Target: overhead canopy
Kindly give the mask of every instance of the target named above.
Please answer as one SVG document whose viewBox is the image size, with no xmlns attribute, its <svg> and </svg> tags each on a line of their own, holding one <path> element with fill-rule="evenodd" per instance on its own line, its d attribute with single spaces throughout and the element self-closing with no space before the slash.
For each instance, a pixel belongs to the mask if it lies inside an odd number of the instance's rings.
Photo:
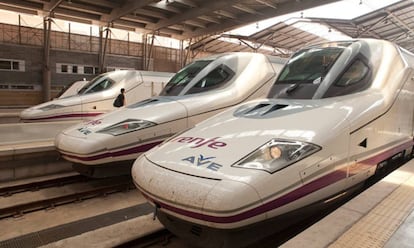
<svg viewBox="0 0 414 248">
<path fill-rule="evenodd" d="M 297 28 L 309 24 L 322 24 L 326 32 L 331 32 L 338 31 L 343 34 L 352 38 L 375 38 L 388 40 L 394 42 L 410 51 L 414 52 L 414 1 L 410 0 L 403 0 L 378 10 L 350 20 L 338 19 L 314 18 L 298 18 L 277 23 L 265 29 L 248 36 L 223 34 L 197 41 L 190 47 L 193 49 L 201 49 L 208 52 L 239 51 L 248 51 L 257 50 L 263 53 L 283 56 L 287 56 L 307 44 L 312 44 L 327 41 L 319 32 L 312 32 L 303 28 Z M 264 45 L 273 48 L 270 50 L 263 49 Z M 224 38 L 234 38 L 232 42 Z"/>
<path fill-rule="evenodd" d="M 414 52 L 414 1 L 410 0 L 404 0 L 391 5 L 377 11 L 372 12 L 357 18 L 349 20 L 314 18 L 310 19 L 314 22 L 325 24 L 353 38 L 377 38 L 392 41 L 409 50 Z"/>
<path fill-rule="evenodd" d="M 333 2 L 337 0 L 204 0 L 82 0 L 0 0 L 0 9 L 10 10 L 38 15 L 55 17 L 60 19 L 80 22 L 166 36 L 181 39 L 191 40 L 191 51 L 204 51 L 214 53 L 232 51 L 249 51 L 256 50 L 262 53 L 286 56 L 306 44 L 322 42 L 327 40 L 317 33 L 304 29 L 298 28 L 298 24 L 305 23 L 317 23 L 325 26 L 329 31 L 336 30 L 352 38 L 378 38 L 392 41 L 409 50 L 414 52 L 414 0 L 405 0 L 350 20 L 318 18 L 299 18 L 292 22 L 281 22 L 248 36 L 224 34 L 225 32 L 245 25 L 269 18 Z"/>
<path fill-rule="evenodd" d="M 280 15 L 338 1 L 338 0 L 221 0 L 102 0 L 0 0 L 0 9 L 12 10 L 23 13 L 36 14 L 67 20 L 113 27 L 117 28 L 161 35 L 181 39 L 185 39 L 221 33 L 247 24 Z"/>
</svg>

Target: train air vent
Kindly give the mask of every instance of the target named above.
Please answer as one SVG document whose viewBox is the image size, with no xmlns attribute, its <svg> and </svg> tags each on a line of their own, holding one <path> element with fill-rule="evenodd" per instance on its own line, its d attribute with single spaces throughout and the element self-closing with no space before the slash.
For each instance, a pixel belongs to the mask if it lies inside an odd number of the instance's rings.
<svg viewBox="0 0 414 248">
<path fill-rule="evenodd" d="M 138 102 L 131 105 L 127 106 L 129 108 L 133 108 L 131 109 L 141 107 L 149 104 L 158 102 L 160 100 L 155 98 L 153 99 L 149 99 Z"/>
<path fill-rule="evenodd" d="M 289 105 L 278 104 L 276 104 L 274 105 L 264 112 L 260 114 L 263 115 L 261 116 L 268 114 L 277 110 L 282 109 L 288 106 Z"/>
<path fill-rule="evenodd" d="M 245 114 L 247 115 L 250 114 L 259 109 L 269 106 L 271 104 L 266 104 L 263 103 L 259 104 L 255 106 L 247 111 L 246 112 Z"/>
<path fill-rule="evenodd" d="M 190 231 L 192 234 L 197 236 L 200 237 L 202 233 L 202 228 L 198 226 L 192 226 Z"/>
<path fill-rule="evenodd" d="M 236 116 L 250 118 L 259 118 L 266 115 L 289 106 L 290 105 L 284 104 L 279 104 L 265 103 L 261 103 L 256 105 L 249 107 L 242 106 L 242 107 L 235 111 L 234 115 Z"/>
</svg>

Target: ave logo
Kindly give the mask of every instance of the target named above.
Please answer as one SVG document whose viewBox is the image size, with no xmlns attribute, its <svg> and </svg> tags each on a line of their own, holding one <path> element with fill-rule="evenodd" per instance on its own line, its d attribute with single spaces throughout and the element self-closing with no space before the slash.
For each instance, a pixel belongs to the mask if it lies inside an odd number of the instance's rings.
<svg viewBox="0 0 414 248">
<path fill-rule="evenodd" d="M 197 157 L 196 156 L 192 156 L 182 159 L 182 161 L 185 161 L 191 163 L 191 164 L 196 166 L 199 167 L 201 166 L 214 171 L 217 171 L 223 166 L 219 164 L 212 161 L 215 157 L 205 157 L 205 156 L 201 154 Z"/>
</svg>

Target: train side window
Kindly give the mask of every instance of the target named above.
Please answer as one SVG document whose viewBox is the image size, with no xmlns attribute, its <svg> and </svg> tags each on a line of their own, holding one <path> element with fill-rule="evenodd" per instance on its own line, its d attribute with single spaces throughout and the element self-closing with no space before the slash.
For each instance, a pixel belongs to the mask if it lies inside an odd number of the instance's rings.
<svg viewBox="0 0 414 248">
<path fill-rule="evenodd" d="M 208 91 L 212 89 L 215 89 L 220 87 L 227 82 L 233 77 L 235 73 L 228 67 L 224 65 L 220 65 L 213 70 L 200 80 L 190 89 L 188 91 L 186 94 L 190 94 Z"/>
<path fill-rule="evenodd" d="M 361 91 L 368 88 L 369 84 L 370 72 L 370 68 L 360 59 L 356 59 L 339 78 L 327 91 L 324 96 L 324 98 L 345 95 L 350 94 Z"/>
</svg>

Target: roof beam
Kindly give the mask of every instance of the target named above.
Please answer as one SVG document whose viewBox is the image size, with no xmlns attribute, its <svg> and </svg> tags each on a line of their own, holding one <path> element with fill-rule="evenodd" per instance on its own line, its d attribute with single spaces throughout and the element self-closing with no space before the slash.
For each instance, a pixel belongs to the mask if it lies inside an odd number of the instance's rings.
<svg viewBox="0 0 414 248">
<path fill-rule="evenodd" d="M 127 0 L 120 8 L 116 8 L 112 10 L 112 12 L 108 15 L 104 15 L 101 17 L 101 21 L 109 23 L 114 21 L 135 11 L 136 10 L 137 10 L 157 0 L 142 0 L 138 1 L 134 0 Z"/>
<path fill-rule="evenodd" d="M 188 21 L 184 21 L 184 23 L 189 25 L 197 27 L 206 28 L 206 25 L 198 21 L 194 20 L 186 20 Z"/>
<path fill-rule="evenodd" d="M 61 4 L 63 0 L 53 0 L 48 3 L 45 3 L 44 6 L 44 10 L 47 11 L 52 12 Z"/>
<path fill-rule="evenodd" d="M 93 5 L 102 6 L 107 8 L 111 8 L 112 9 L 121 7 L 121 5 L 117 2 L 119 1 L 103 0 L 82 0 L 83 3 L 85 3 Z"/>
<path fill-rule="evenodd" d="M 160 9 L 175 13 L 180 14 L 183 12 L 177 8 L 170 6 L 168 3 L 164 2 L 156 2 L 158 3 L 153 3 L 149 4 L 149 6 Z"/>
<path fill-rule="evenodd" d="M 392 19 L 398 21 L 396 22 L 408 31 L 406 32 L 410 32 L 413 36 L 414 32 L 413 29 L 409 26 L 402 20 L 397 16 L 392 13 L 392 12 L 388 10 L 386 11 L 391 18 L 392 16 Z"/>
<path fill-rule="evenodd" d="M 221 23 L 219 19 L 209 16 L 203 15 L 204 16 L 199 16 L 198 19 L 199 19 L 210 22 L 214 23 L 219 24 Z"/>
<path fill-rule="evenodd" d="M 226 17 L 232 19 L 236 19 L 237 17 L 237 16 L 225 10 L 218 10 L 213 12 L 215 13 L 215 14 Z"/>
<path fill-rule="evenodd" d="M 134 12 L 137 14 L 144 15 L 150 17 L 154 17 L 160 19 L 167 19 L 168 17 L 166 15 L 159 12 L 154 11 L 145 9 L 139 9 Z"/>
<path fill-rule="evenodd" d="M 176 2 L 189 6 L 193 8 L 195 8 L 199 7 L 197 4 L 190 0 L 174 0 L 174 2 Z"/>
<path fill-rule="evenodd" d="M 237 5 L 233 5 L 233 7 L 239 10 L 252 14 L 261 14 L 259 13 L 255 10 L 244 5 L 240 4 L 235 4 Z"/>
<path fill-rule="evenodd" d="M 73 10 L 79 12 L 84 12 L 94 14 L 101 16 L 106 14 L 107 16 L 110 12 L 110 9 L 93 5 L 89 5 L 74 3 L 75 2 L 70 3 L 66 2 L 64 2 L 59 6 L 59 10 L 55 11 L 57 12 L 61 9 L 68 9 Z"/>
<path fill-rule="evenodd" d="M 203 4 L 201 5 L 197 8 L 193 8 L 181 14 L 173 16 L 167 20 L 161 20 L 155 24 L 153 25 L 149 25 L 145 28 L 152 30 L 155 30 L 172 25 L 176 23 L 182 22 L 187 20 L 194 19 L 200 16 L 205 15 L 209 13 L 214 11 L 228 8 L 228 7 L 238 3 L 242 1 L 240 0 L 229 0 L 225 1 L 203 1 Z"/>
<path fill-rule="evenodd" d="M 33 15 L 37 15 L 38 13 L 36 9 L 30 9 L 17 7 L 15 6 L 5 5 L 1 3 L 0 4 L 0 9 L 12 11 L 22 13 Z"/>
<path fill-rule="evenodd" d="M 277 7 L 276 3 L 273 3 L 269 1 L 261 0 L 255 0 L 258 2 L 274 9 L 277 9 Z"/>
<path fill-rule="evenodd" d="M 300 1 L 288 1 L 278 4 L 277 9 L 265 7 L 256 11 L 261 13 L 263 15 L 258 15 L 246 14 L 237 16 L 237 20 L 241 21 L 238 23 L 233 22 L 235 21 L 229 20 L 225 21 L 220 24 L 216 24 L 212 25 L 207 29 L 197 29 L 192 32 L 183 32 L 184 38 L 195 37 L 210 34 L 228 31 L 229 30 L 238 27 L 247 23 L 251 23 L 263 20 L 264 19 L 277 16 L 318 6 L 330 3 L 340 1 L 338 0 L 302 0 Z M 236 4 L 233 1 L 232 5 Z"/>
</svg>

